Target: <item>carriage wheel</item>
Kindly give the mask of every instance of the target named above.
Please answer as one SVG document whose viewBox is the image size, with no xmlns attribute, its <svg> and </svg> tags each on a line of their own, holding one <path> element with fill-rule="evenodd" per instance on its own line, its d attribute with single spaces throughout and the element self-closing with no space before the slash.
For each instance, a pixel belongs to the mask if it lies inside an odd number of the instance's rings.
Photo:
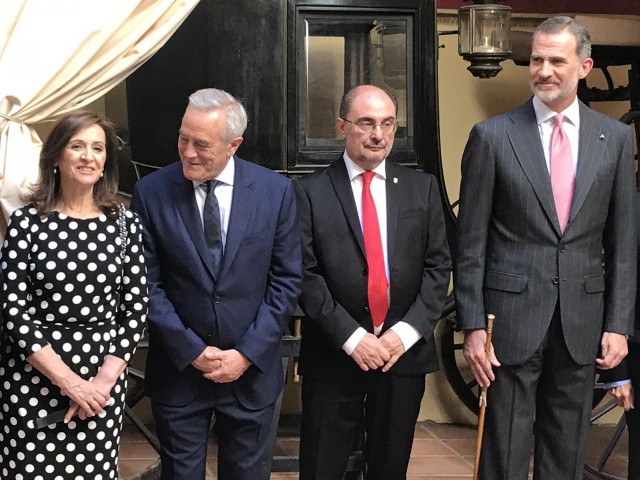
<svg viewBox="0 0 640 480">
<path fill-rule="evenodd" d="M 606 443 L 601 442 L 588 442 L 587 449 L 587 461 L 584 468 L 584 478 L 591 480 L 623 480 L 627 477 L 618 476 L 614 474 L 618 473 L 622 475 L 626 474 L 626 468 L 624 472 L 613 472 L 611 468 L 608 468 L 607 462 L 611 457 L 618 446 L 621 438 L 626 427 L 626 421 L 622 409 L 618 407 L 616 401 L 608 395 L 603 402 L 593 410 L 591 418 L 592 423 L 599 419 L 600 417 L 613 410 L 620 417 L 615 426 L 611 428 L 612 432 L 611 437 Z M 625 445 L 624 451 L 625 455 L 628 450 Z"/>
</svg>

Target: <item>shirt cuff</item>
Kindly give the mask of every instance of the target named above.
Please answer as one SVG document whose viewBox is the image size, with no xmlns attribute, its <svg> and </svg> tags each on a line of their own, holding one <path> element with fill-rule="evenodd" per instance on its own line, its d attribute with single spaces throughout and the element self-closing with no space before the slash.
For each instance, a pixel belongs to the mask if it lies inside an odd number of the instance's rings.
<svg viewBox="0 0 640 480">
<path fill-rule="evenodd" d="M 595 385 L 597 388 L 601 388 L 605 390 L 608 390 L 612 388 L 624 385 L 631 383 L 631 379 L 625 379 L 627 380 L 622 380 L 609 382 Z"/>
<path fill-rule="evenodd" d="M 392 330 L 399 336 L 403 344 L 405 352 L 409 350 L 422 336 L 413 326 L 406 322 L 400 321 L 389 328 Z"/>
<path fill-rule="evenodd" d="M 343 349 L 347 355 L 351 355 L 361 340 L 367 332 L 363 327 L 359 327 L 347 340 L 342 346 L 342 350 Z"/>
</svg>

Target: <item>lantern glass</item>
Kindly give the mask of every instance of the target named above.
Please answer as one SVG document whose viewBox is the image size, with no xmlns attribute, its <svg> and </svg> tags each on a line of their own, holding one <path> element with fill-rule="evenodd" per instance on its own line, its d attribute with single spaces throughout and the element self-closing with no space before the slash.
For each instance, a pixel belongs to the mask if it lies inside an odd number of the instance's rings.
<svg viewBox="0 0 640 480">
<path fill-rule="evenodd" d="M 510 53 L 510 47 L 509 35 L 510 27 L 510 19 L 511 7 L 490 4 L 488 5 L 477 5 L 470 7 L 470 18 L 469 22 L 471 27 L 470 39 L 471 43 L 470 49 L 470 53 L 488 53 L 492 54 L 501 53 Z"/>
<path fill-rule="evenodd" d="M 470 8 L 469 6 L 459 7 L 458 14 L 458 51 L 459 55 L 467 54 L 471 52 L 471 41 Z"/>
</svg>

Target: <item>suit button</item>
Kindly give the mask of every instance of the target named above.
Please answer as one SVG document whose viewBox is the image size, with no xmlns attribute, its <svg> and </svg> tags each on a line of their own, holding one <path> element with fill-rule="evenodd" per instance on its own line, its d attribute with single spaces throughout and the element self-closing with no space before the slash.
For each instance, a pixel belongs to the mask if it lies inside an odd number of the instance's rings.
<svg viewBox="0 0 640 480">
<path fill-rule="evenodd" d="M 558 285 L 559 283 L 559 277 L 555 276 L 557 277 L 554 277 L 553 282 L 552 280 L 553 284 Z"/>
<path fill-rule="evenodd" d="M 564 253 L 565 251 L 565 245 L 560 245 L 559 249 L 560 253 Z"/>
<path fill-rule="evenodd" d="M 219 296 L 215 296 L 215 303 L 218 304 L 222 301 L 221 300 Z"/>
<path fill-rule="evenodd" d="M 365 312 L 369 313 L 369 309 L 370 310 L 368 306 L 365 306 L 364 309 Z"/>
</svg>

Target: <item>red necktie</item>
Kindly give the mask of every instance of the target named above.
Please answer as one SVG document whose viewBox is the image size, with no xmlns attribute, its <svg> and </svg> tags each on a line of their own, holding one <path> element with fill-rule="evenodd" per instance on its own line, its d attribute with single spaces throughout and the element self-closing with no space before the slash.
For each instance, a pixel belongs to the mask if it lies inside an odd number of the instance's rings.
<svg viewBox="0 0 640 480">
<path fill-rule="evenodd" d="M 560 225 L 561 231 L 564 231 L 568 222 L 574 186 L 575 177 L 572 153 L 569 139 L 563 129 L 562 124 L 565 117 L 561 114 L 557 114 L 554 118 L 554 126 L 551 138 L 550 171 L 551 182 L 555 205 Z"/>
<path fill-rule="evenodd" d="M 374 174 L 373 170 L 362 173 L 363 180 L 362 203 L 363 231 L 368 269 L 368 299 L 370 311 L 374 326 L 378 327 L 383 324 L 388 310 L 388 286 L 378 218 L 374 201 L 369 188 Z"/>
</svg>

